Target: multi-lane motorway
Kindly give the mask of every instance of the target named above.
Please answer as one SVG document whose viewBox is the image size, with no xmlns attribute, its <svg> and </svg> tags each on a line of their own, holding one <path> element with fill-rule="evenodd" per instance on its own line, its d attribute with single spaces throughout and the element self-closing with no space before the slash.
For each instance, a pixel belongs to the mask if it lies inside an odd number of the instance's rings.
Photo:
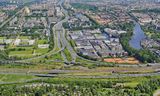
<svg viewBox="0 0 160 96">
<path fill-rule="evenodd" d="M 64 9 L 62 5 L 64 1 L 65 0 L 60 0 L 58 4 L 61 8 L 61 10 L 63 13 L 65 17 L 62 21 L 58 22 L 54 27 L 58 35 L 58 39 L 62 42 L 61 43 L 62 46 L 67 48 L 67 51 L 68 49 L 71 55 L 72 59 L 71 63 L 72 62 L 75 62 L 77 55 L 73 48 L 72 48 L 70 44 L 66 38 L 65 34 L 66 36 L 66 31 L 63 27 L 63 23 L 68 21 L 69 17 L 68 12 Z M 62 57 L 64 58 L 65 62 L 69 62 L 70 61 L 66 60 L 66 58 L 65 54 L 62 53 Z"/>
</svg>

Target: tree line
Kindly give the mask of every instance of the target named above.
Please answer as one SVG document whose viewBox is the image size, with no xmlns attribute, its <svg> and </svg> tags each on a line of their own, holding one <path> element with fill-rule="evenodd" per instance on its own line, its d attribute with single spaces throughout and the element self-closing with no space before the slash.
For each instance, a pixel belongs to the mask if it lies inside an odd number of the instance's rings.
<svg viewBox="0 0 160 96">
<path fill-rule="evenodd" d="M 30 82 L 25 84 L 19 84 L 5 85 L 1 85 L 0 88 L 0 96 L 42 96 L 152 96 L 153 92 L 159 88 L 160 84 L 160 79 L 151 79 L 140 83 L 135 87 L 134 88 L 130 87 L 126 87 L 122 85 L 117 86 L 117 83 L 124 83 L 127 81 L 120 80 L 116 81 L 104 80 L 95 80 L 81 79 L 77 80 L 51 79 L 47 79 L 49 80 L 41 81 L 39 80 Z"/>
</svg>

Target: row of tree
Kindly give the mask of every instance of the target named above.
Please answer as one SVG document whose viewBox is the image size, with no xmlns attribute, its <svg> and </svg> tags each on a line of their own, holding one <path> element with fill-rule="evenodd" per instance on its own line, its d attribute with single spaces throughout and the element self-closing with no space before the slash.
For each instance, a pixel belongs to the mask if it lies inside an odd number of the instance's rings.
<svg viewBox="0 0 160 96">
<path fill-rule="evenodd" d="M 54 47 L 54 33 L 52 27 L 53 29 L 54 24 L 51 24 L 50 27 L 50 35 L 49 41 L 50 43 L 49 48 L 51 51 Z"/>
<path fill-rule="evenodd" d="M 160 85 L 160 79 L 154 79 L 146 81 L 143 82 L 137 85 L 138 86 L 134 88 L 121 86 L 117 86 L 116 84 L 120 82 L 125 82 L 123 81 L 118 80 L 120 81 L 93 80 L 70 80 L 58 80 L 49 79 L 51 80 L 43 81 L 43 83 L 38 83 L 42 81 L 31 82 L 33 83 L 23 84 L 5 85 L 1 85 L 0 88 L 0 96 L 41 96 L 152 96 L 153 92 L 158 89 L 158 88 Z"/>
</svg>

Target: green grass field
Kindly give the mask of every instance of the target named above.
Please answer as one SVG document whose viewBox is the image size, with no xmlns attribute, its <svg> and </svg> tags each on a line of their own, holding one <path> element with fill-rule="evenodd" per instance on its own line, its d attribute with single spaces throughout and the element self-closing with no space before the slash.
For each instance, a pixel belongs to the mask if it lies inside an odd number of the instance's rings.
<svg viewBox="0 0 160 96">
<path fill-rule="evenodd" d="M 47 44 L 49 42 L 46 40 L 38 40 L 37 43 L 40 44 Z"/>
<path fill-rule="evenodd" d="M 9 55 L 9 56 L 13 57 L 13 56 L 25 58 L 30 58 L 34 56 L 42 55 L 48 52 L 49 50 L 49 48 L 42 49 L 38 48 L 34 50 L 34 47 L 13 47 L 15 48 L 12 47 L 8 49 L 10 50 Z M 25 49 L 23 50 L 18 50 L 20 49 Z M 12 50 L 13 49 L 15 50 Z"/>
<path fill-rule="evenodd" d="M 0 39 L 6 39 L 6 37 L 0 37 Z"/>
<path fill-rule="evenodd" d="M 64 59 L 62 58 L 60 53 L 57 54 L 53 55 L 52 55 L 50 59 L 50 60 L 61 61 Z"/>
<path fill-rule="evenodd" d="M 10 52 L 9 50 L 9 56 L 13 57 L 14 56 L 19 57 L 23 57 L 28 58 L 32 57 L 33 53 L 33 47 L 16 47 L 14 48 L 13 47 L 9 48 Z M 25 49 L 23 50 L 18 50 L 20 49 Z"/>
<path fill-rule="evenodd" d="M 30 75 L 23 75 L 9 74 L 0 74 L 0 83 L 7 82 L 19 82 L 29 80 L 36 78 L 37 78 L 37 77 Z"/>
<path fill-rule="evenodd" d="M 41 55 L 46 53 L 50 50 L 48 48 L 42 49 L 39 48 L 35 50 L 35 54 L 40 54 Z"/>
</svg>

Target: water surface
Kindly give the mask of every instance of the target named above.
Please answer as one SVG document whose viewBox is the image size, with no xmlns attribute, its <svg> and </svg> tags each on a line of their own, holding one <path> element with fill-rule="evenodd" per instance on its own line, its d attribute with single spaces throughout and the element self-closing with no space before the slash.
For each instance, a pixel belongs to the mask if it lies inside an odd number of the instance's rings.
<svg viewBox="0 0 160 96">
<path fill-rule="evenodd" d="M 141 27 L 139 23 L 135 22 L 135 25 L 132 38 L 131 39 L 129 42 L 130 46 L 135 49 L 141 49 L 142 48 L 141 44 L 140 44 L 143 39 L 146 38 L 146 34 L 145 36 L 144 32 Z"/>
</svg>

